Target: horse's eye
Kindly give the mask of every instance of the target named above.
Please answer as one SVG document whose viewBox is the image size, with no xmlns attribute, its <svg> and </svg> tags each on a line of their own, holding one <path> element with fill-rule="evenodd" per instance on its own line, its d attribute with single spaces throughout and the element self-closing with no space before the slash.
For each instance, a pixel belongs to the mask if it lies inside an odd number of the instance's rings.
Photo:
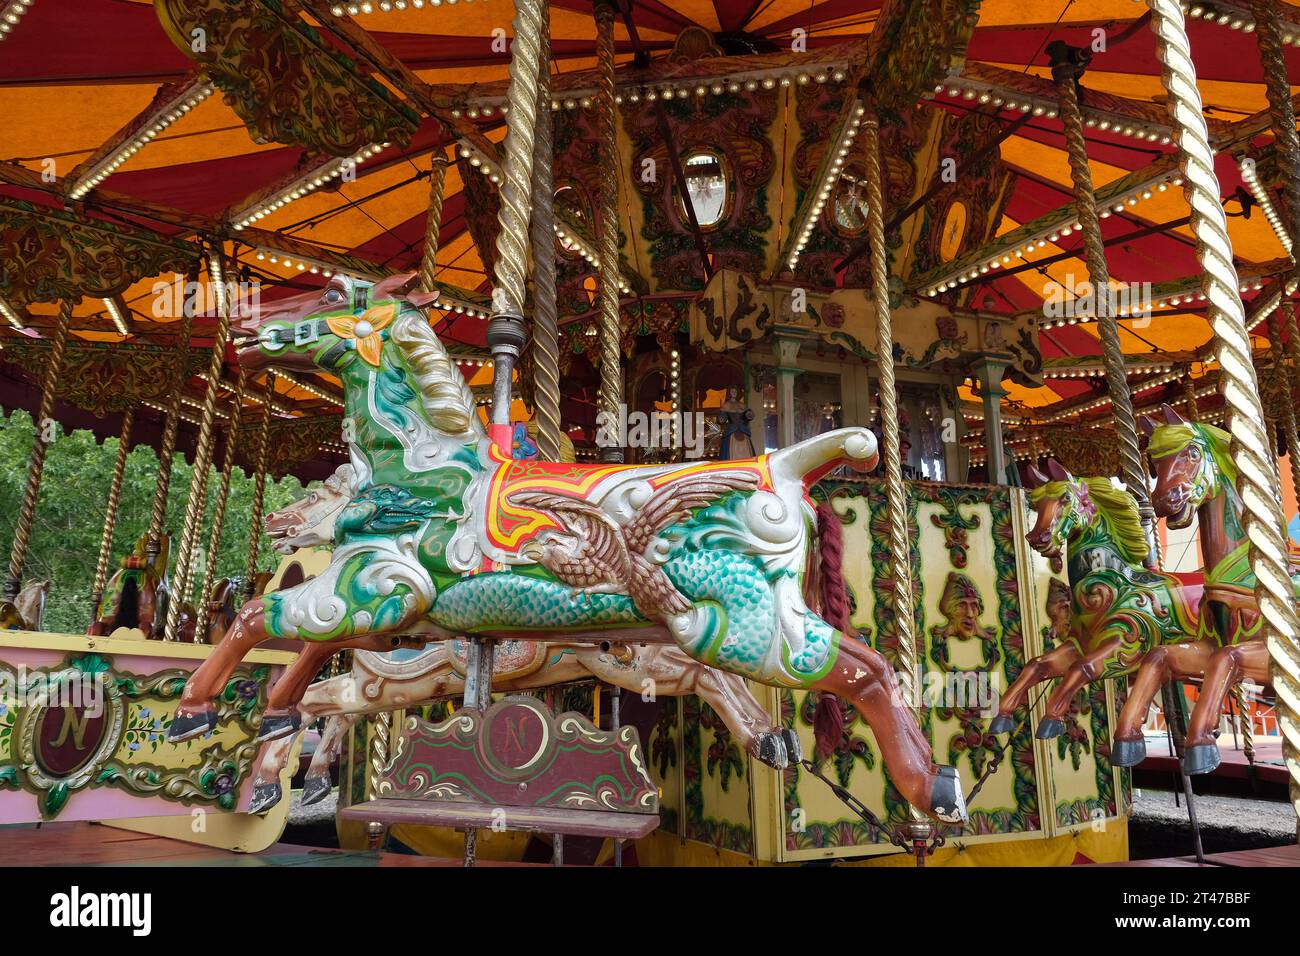
<svg viewBox="0 0 1300 956">
<path fill-rule="evenodd" d="M 1195 446 L 1190 446 L 1189 451 L 1189 458 L 1193 461 L 1199 461 L 1201 457 L 1201 453 L 1199 448 Z"/>
<path fill-rule="evenodd" d="M 345 299 L 344 294 L 338 288 L 328 288 L 322 297 L 324 302 L 333 304 L 341 302 Z"/>
</svg>

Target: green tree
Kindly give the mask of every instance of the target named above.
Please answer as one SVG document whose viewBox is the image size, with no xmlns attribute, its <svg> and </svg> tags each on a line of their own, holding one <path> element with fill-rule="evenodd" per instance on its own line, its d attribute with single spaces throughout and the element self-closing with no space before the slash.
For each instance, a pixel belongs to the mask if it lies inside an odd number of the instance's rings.
<svg viewBox="0 0 1300 956">
<path fill-rule="evenodd" d="M 23 581 L 51 581 L 43 628 L 48 632 L 83 633 L 91 618 L 90 595 L 105 518 L 108 489 L 119 446 L 115 437 L 98 444 L 88 430 L 65 432 L 60 427 L 48 451 Z M 21 409 L 0 417 L 0 543 L 5 549 L 5 571 L 35 436 L 31 415 Z M 109 570 L 110 574 L 147 528 L 158 468 L 158 459 L 153 449 L 139 445 L 128 454 Z M 237 466 L 233 471 L 214 579 L 244 574 L 251 515 L 254 479 Z M 180 454 L 174 455 L 165 525 L 178 543 L 193 470 Z M 303 485 L 291 476 L 277 481 L 267 480 L 263 512 L 272 511 L 304 496 Z M 206 554 L 220 476 L 214 471 L 209 478 L 200 554 Z M 270 571 L 279 559 L 263 534 L 259 551 L 259 566 Z M 202 574 L 195 574 L 195 589 Z"/>
</svg>

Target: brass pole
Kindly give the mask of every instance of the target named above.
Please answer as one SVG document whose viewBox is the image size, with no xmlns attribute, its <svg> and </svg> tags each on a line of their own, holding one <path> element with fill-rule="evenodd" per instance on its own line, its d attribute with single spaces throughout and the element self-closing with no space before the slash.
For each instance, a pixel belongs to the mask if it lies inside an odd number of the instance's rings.
<svg viewBox="0 0 1300 956">
<path fill-rule="evenodd" d="M 46 457 L 50 442 L 44 438 L 44 424 L 51 416 L 65 351 L 68 328 L 71 320 L 74 303 L 66 299 L 61 302 L 59 316 L 49 338 L 50 346 L 47 362 L 42 374 L 40 403 L 34 420 L 35 438 L 28 469 L 24 491 L 18 514 L 9 564 L 9 575 L 5 588 L 5 597 L 12 602 L 19 594 L 29 546 Z"/>
<path fill-rule="evenodd" d="M 550 77 L 549 5 L 543 0 L 544 29 L 542 34 L 533 162 L 531 241 L 533 261 L 533 323 L 532 346 L 534 378 L 534 398 L 538 431 L 537 442 L 541 459 L 548 461 L 559 461 L 562 433 L 560 414 L 559 337 L 556 285 L 557 270 L 553 229 L 553 118 L 550 106 Z"/>
<path fill-rule="evenodd" d="M 1121 478 L 1138 505 L 1138 510 L 1154 559 L 1157 542 L 1154 513 L 1149 498 L 1144 464 L 1140 448 L 1135 413 L 1129 387 L 1118 322 L 1111 298 L 1110 280 L 1099 216 L 1087 153 L 1083 122 L 1076 84 L 1084 69 L 1071 49 L 1062 43 L 1053 50 L 1053 75 L 1058 91 L 1069 165 L 1075 193 L 1075 206 L 1084 241 L 1085 259 L 1093 292 L 1099 336 L 1102 344 L 1107 386 L 1118 445 Z"/>
<path fill-rule="evenodd" d="M 868 236 L 871 244 L 872 292 L 876 312 L 877 350 L 879 357 L 881 427 L 890 536 L 890 570 L 894 584 L 891 602 L 898 636 L 900 685 L 905 701 L 920 709 L 920 667 L 914 618 L 907 494 L 902 477 L 897 394 L 893 354 L 892 322 L 888 294 L 888 250 L 884 234 L 882 170 L 879 140 L 879 120 L 873 113 L 866 116 L 862 125 L 865 157 L 868 205 Z"/>
<path fill-rule="evenodd" d="M 1184 190 L 1190 205 L 1198 258 L 1204 271 L 1202 286 L 1209 304 L 1208 315 L 1215 339 L 1215 357 L 1221 366 L 1220 387 L 1230 414 L 1231 458 L 1240 475 L 1239 490 L 1242 499 L 1251 570 L 1256 576 L 1255 592 L 1263 620 L 1283 738 L 1283 753 L 1290 780 L 1290 794 L 1294 809 L 1300 816 L 1300 630 L 1288 568 L 1278 473 L 1275 461 L 1270 461 L 1261 400 L 1252 361 L 1251 345 L 1225 215 L 1184 19 L 1179 0 L 1148 0 L 1164 81 L 1184 168 Z"/>
<path fill-rule="evenodd" d="M 499 196 L 500 203 L 493 313 L 487 329 L 487 343 L 493 355 L 493 399 L 490 422 L 495 426 L 509 426 L 513 369 L 527 337 L 522 315 L 526 292 L 527 258 L 532 172 L 542 20 L 540 0 L 516 0 L 514 30 L 509 71 L 507 131 Z"/>
<path fill-rule="evenodd" d="M 180 620 L 181 606 L 190 593 L 193 555 L 198 539 L 198 527 L 204 511 L 208 475 L 212 454 L 217 397 L 220 388 L 230 321 L 230 304 L 227 299 L 221 247 L 217 246 L 210 251 L 208 265 L 218 311 L 218 317 L 207 375 L 207 387 L 201 412 L 194 465 L 186 508 L 173 588 L 169 595 L 164 633 L 164 640 L 175 640 Z"/>
<path fill-rule="evenodd" d="M 254 478 L 252 512 L 246 562 L 244 592 L 243 597 L 245 602 L 253 597 L 261 537 L 263 533 L 262 518 L 266 478 L 266 464 L 269 446 L 269 428 L 275 389 L 276 374 L 271 370 L 265 377 L 265 400 L 259 425 L 252 463 Z"/>
<path fill-rule="evenodd" d="M 146 540 L 147 559 L 151 565 L 159 555 L 164 528 L 173 458 L 180 415 L 181 398 L 187 375 L 189 344 L 196 307 L 197 292 L 193 297 L 188 293 L 191 287 L 197 287 L 198 271 L 197 266 L 187 274 L 182 293 L 182 316 L 177 336 L 176 362 L 158 454 L 158 469 Z"/>
<path fill-rule="evenodd" d="M 430 175 L 429 202 L 424 249 L 419 272 L 419 283 L 421 291 L 432 292 L 436 290 L 436 256 L 439 244 L 447 162 L 446 157 L 439 150 L 432 158 Z"/>
<path fill-rule="evenodd" d="M 1199 410 L 1194 379 L 1193 379 L 1190 365 L 1188 365 L 1185 376 L 1181 379 L 1184 395 L 1185 417 L 1190 421 L 1195 422 L 1199 421 Z"/>
<path fill-rule="evenodd" d="M 618 195 L 618 159 L 615 81 L 614 5 L 603 0 L 595 5 L 597 69 L 596 125 L 600 164 L 599 305 L 598 333 L 601 378 L 598 399 L 598 412 L 611 424 L 617 421 L 623 400 L 618 272 L 619 256 Z M 621 446 L 601 447 L 601 461 L 622 462 L 625 456 Z M 689 195 L 682 195 L 682 201 L 690 206 Z"/>
<path fill-rule="evenodd" d="M 128 406 L 124 412 L 119 437 L 119 446 L 110 483 L 105 515 L 105 523 L 94 576 L 91 595 L 92 619 L 97 618 L 107 580 L 108 568 L 112 552 L 112 546 L 131 434 L 135 413 L 135 406 Z"/>
<path fill-rule="evenodd" d="M 197 643 L 203 643 L 210 618 L 210 590 L 220 550 L 220 543 L 232 475 L 232 471 L 246 382 L 246 368 L 240 364 L 237 372 L 236 385 L 232 405 L 230 425 L 226 432 L 225 455 L 221 471 L 208 547 L 199 589 L 199 604 L 196 610 L 196 622 L 193 640 Z"/>
</svg>

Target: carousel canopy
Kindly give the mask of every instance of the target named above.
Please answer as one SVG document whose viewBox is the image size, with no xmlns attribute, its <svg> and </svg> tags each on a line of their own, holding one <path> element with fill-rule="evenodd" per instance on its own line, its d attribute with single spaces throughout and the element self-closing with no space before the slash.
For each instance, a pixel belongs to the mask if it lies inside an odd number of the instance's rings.
<svg viewBox="0 0 1300 956">
<path fill-rule="evenodd" d="M 1128 0 L 802 1 L 786 0 L 633 0 L 616 18 L 622 248 L 619 264 L 631 333 L 654 332 L 654 305 L 699 295 L 705 269 L 682 223 L 664 224 L 635 169 L 664 153 L 650 104 L 664 107 L 705 211 L 710 181 L 731 184 L 709 235 L 712 267 L 822 291 L 868 286 L 864 238 L 855 237 L 854 143 L 840 121 L 860 79 L 897 95 L 882 117 L 888 180 L 886 219 L 902 296 L 978 314 L 1035 315 L 1042 380 L 1008 382 L 1007 420 L 1066 426 L 1107 420 L 1097 327 L 1072 301 L 1087 276 L 1050 59 L 1059 40 L 1092 56 L 1080 83 L 1092 177 L 1106 214 L 1102 227 L 1112 279 L 1143 299 L 1120 324 L 1138 407 L 1180 394 L 1188 373 L 1209 396 L 1215 380 L 1197 262 L 1146 5 Z M 1 340 L 8 404 L 30 404 L 44 338 L 64 301 L 74 301 L 71 351 L 94 386 L 62 397 L 93 418 L 114 413 L 106 390 L 148 407 L 164 402 L 156 387 L 200 244 L 225 241 L 240 279 L 265 300 L 319 285 L 326 270 L 373 277 L 419 267 L 426 242 L 432 162 L 448 161 L 437 244 L 438 332 L 482 385 L 496 211 L 494 172 L 503 135 L 512 5 L 500 1 L 220 2 L 213 0 L 6 0 L 0 22 L 0 254 L 4 267 Z M 1274 222 L 1281 207 L 1261 62 L 1248 3 L 1183 4 L 1245 299 L 1264 296 L 1291 260 Z M 594 309 L 596 31 L 590 2 L 556 0 L 549 11 L 562 306 L 568 352 L 579 353 Z M 299 439 L 302 464 L 322 468 L 342 452 L 323 423 L 339 415 L 339 389 L 328 375 L 281 376 L 272 396 L 250 391 L 247 411 L 271 400 L 278 419 L 310 418 L 321 443 Z M 1279 3 L 1289 71 L 1300 76 L 1300 8 Z M 820 184 L 834 185 L 833 229 L 803 199 Z M 208 302 L 194 324 L 193 349 L 210 343 L 214 318 Z M 203 396 L 200 362 L 186 388 L 187 402 Z M 831 175 L 828 144 L 848 150 Z M 232 351 L 223 376 L 235 380 Z"/>
</svg>

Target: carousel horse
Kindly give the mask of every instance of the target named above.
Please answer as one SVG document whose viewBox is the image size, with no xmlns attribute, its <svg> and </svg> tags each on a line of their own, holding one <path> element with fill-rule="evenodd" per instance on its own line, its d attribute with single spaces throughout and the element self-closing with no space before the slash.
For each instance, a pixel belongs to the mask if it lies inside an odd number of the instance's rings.
<svg viewBox="0 0 1300 956">
<path fill-rule="evenodd" d="M 500 642 L 494 656 L 493 689 L 508 692 L 541 688 L 596 678 L 634 693 L 670 696 L 698 695 L 713 708 L 748 753 L 777 770 L 802 757 L 797 734 L 775 725 L 766 710 L 753 698 L 743 678 L 697 663 L 674 645 L 580 644 L 545 644 L 524 639 Z M 303 804 L 315 803 L 330 793 L 330 767 L 348 730 L 359 716 L 463 696 L 467 653 L 464 640 L 436 643 L 421 651 L 398 651 L 384 657 L 364 650 L 355 653 L 352 672 L 310 685 L 298 707 L 303 726 L 325 716 L 328 720 L 308 771 L 303 792 Z M 264 525 L 279 551 L 289 554 L 297 546 L 332 546 L 336 516 L 353 495 L 351 464 L 342 466 L 308 497 L 266 517 Z M 250 812 L 263 812 L 280 800 L 279 774 L 291 750 L 292 734 L 273 740 L 265 750 L 254 779 L 254 794 Z"/>
<path fill-rule="evenodd" d="M 247 602 L 219 646 L 189 678 L 168 739 L 185 740 L 216 728 L 215 697 L 246 652 L 271 637 L 298 639 L 308 646 L 273 689 L 263 723 L 264 737 L 292 732 L 300 722 L 296 706 L 322 664 L 343 647 L 387 650 L 407 635 L 442 641 L 464 637 L 615 643 L 671 642 L 698 662 L 776 686 L 832 691 L 848 699 L 874 730 L 891 777 L 907 801 L 941 819 L 965 819 L 957 770 L 937 766 L 913 712 L 901 700 L 894 672 L 882 655 L 830 626 L 805 603 L 801 586 L 813 555 L 808 486 L 841 463 L 869 469 L 878 461 L 875 441 L 865 428 L 844 428 L 751 460 L 632 466 L 513 461 L 508 454 L 509 427 L 484 431 L 471 391 L 420 309 L 436 296 L 414 291 L 416 275 L 389 277 L 374 285 L 336 274 L 322 290 L 281 299 L 239 327 L 256 338 L 238 351 L 247 367 L 323 368 L 341 379 L 359 491 L 337 516 L 331 565 L 311 581 Z"/>
<path fill-rule="evenodd" d="M 208 600 L 208 621 L 204 636 L 204 642 L 210 645 L 217 645 L 232 623 L 240 606 L 239 597 L 244 588 L 245 578 L 238 576 L 221 578 L 210 588 Z M 261 595 L 274 574 L 267 572 L 259 572 L 254 579 L 253 595 Z"/>
<path fill-rule="evenodd" d="M 1069 629 L 1052 624 L 1058 647 L 1029 661 L 1009 687 L 989 728 L 991 733 L 1008 733 L 1016 727 L 1013 715 L 1032 688 L 1049 679 L 1062 678 L 1049 700 L 1035 736 L 1050 740 L 1065 731 L 1064 719 L 1075 693 L 1089 682 L 1132 674 L 1153 649 L 1191 639 L 1196 633 L 1200 589 L 1183 584 L 1172 576 L 1150 570 L 1143 566 L 1149 551 L 1133 498 L 1105 477 L 1075 478 L 1054 460 L 1048 460 L 1049 475 L 1030 469 L 1033 486 L 1029 495 L 1036 521 L 1025 537 L 1032 548 L 1050 559 L 1065 551 L 1071 601 Z"/>
<path fill-rule="evenodd" d="M 49 588 L 49 581 L 31 582 L 24 587 L 12 601 L 4 600 L 0 602 L 0 630 L 19 630 L 38 631 L 42 628 L 43 615 Z"/>
<path fill-rule="evenodd" d="M 167 572 L 171 542 L 169 533 L 163 532 L 157 557 L 151 562 L 147 555 L 147 536 L 143 535 L 136 541 L 131 553 L 122 559 L 119 569 L 110 577 L 92 622 L 86 630 L 87 635 L 106 636 L 123 627 L 139 629 L 146 638 L 160 638 L 169 594 Z M 185 641 L 192 640 L 195 624 L 193 609 L 186 603 L 182 608 L 178 638 Z"/>
<path fill-rule="evenodd" d="M 1201 691 L 1188 723 L 1182 766 L 1189 775 L 1212 772 L 1221 760 L 1214 736 L 1226 695 L 1243 677 L 1270 686 L 1269 659 L 1263 638 L 1262 621 L 1254 593 L 1255 578 L 1249 567 L 1248 544 L 1242 520 L 1243 506 L 1235 487 L 1236 471 L 1229 454 L 1230 434 L 1213 426 L 1189 422 L 1168 405 L 1162 406 L 1163 424 L 1144 418 L 1140 423 L 1149 438 L 1148 451 L 1158 477 L 1151 501 L 1157 517 L 1165 517 L 1170 528 L 1184 529 L 1197 519 L 1204 565 L 1204 590 L 1196 639 L 1163 648 L 1143 662 L 1116 725 L 1113 763 L 1131 767 L 1146 756 L 1141 726 L 1157 692 L 1169 680 L 1201 679 Z"/>
</svg>

